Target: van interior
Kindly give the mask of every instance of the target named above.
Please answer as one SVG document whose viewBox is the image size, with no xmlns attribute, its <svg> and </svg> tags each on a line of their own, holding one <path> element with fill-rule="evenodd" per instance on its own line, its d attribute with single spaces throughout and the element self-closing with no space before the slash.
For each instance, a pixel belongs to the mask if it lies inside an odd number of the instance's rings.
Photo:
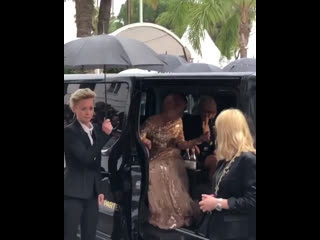
<svg viewBox="0 0 320 240">
<path fill-rule="evenodd" d="M 165 96 L 170 93 L 181 93 L 185 95 L 188 101 L 188 106 L 184 113 L 194 115 L 198 113 L 198 102 L 201 96 L 210 96 L 216 99 L 218 115 L 223 109 L 234 108 L 238 107 L 239 90 L 230 84 L 230 86 L 216 85 L 211 80 L 210 83 L 206 80 L 205 84 L 197 84 L 196 81 L 176 81 L 175 84 L 171 82 L 168 84 L 159 82 L 159 86 L 154 84 L 150 85 L 147 82 L 142 88 L 142 95 L 140 107 L 140 127 L 146 119 L 151 116 L 160 113 L 162 102 Z M 139 216 L 143 216 L 140 219 L 140 223 L 141 235 L 145 237 L 144 239 L 180 239 L 183 234 L 184 239 L 207 239 L 200 235 L 202 234 L 197 234 L 196 231 L 201 220 L 197 222 L 196 221 L 188 227 L 174 230 L 162 230 L 148 223 L 149 210 L 148 209 L 148 198 L 146 190 L 142 196 Z M 202 187 L 204 183 L 203 180 L 204 179 L 202 170 L 187 169 L 189 180 L 189 193 L 194 201 L 200 201 Z M 210 182 L 209 176 L 207 180 L 209 184 Z"/>
</svg>

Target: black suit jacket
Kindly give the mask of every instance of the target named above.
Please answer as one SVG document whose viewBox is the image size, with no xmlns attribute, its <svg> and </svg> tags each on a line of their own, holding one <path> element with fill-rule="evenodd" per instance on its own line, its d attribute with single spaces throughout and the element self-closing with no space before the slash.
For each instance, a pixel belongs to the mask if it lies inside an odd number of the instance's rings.
<svg viewBox="0 0 320 240">
<path fill-rule="evenodd" d="M 64 148 L 66 164 L 64 175 L 64 196 L 65 196 L 83 199 L 87 199 L 102 192 L 100 189 L 101 178 L 100 170 L 101 164 L 101 150 L 110 137 L 101 130 L 98 126 L 94 125 L 93 134 L 94 143 L 91 145 L 88 135 L 83 129 L 79 122 L 76 120 L 64 128 Z"/>
<path fill-rule="evenodd" d="M 256 239 L 256 156 L 252 153 L 248 152 L 242 154 L 236 158 L 229 170 L 228 174 L 223 177 L 219 187 L 217 198 L 221 198 L 228 199 L 228 202 L 230 209 L 219 212 L 215 210 L 213 211 L 209 225 L 209 232 L 211 236 L 215 236 L 217 240 L 232 239 Z M 213 190 L 215 186 L 220 175 L 227 163 L 226 161 L 220 161 L 218 164 L 217 169 L 213 177 Z"/>
<path fill-rule="evenodd" d="M 203 134 L 202 125 L 202 121 L 200 115 L 193 115 L 185 114 L 183 117 L 183 128 L 185 139 L 186 140 L 188 141 L 199 137 Z M 213 124 L 211 121 L 211 124 L 209 123 L 210 134 L 211 138 L 209 142 L 205 142 L 202 144 L 198 146 L 200 150 L 199 160 L 201 165 L 205 164 L 204 163 L 204 161 L 206 157 L 214 152 L 215 148 L 215 139 L 213 131 Z"/>
</svg>

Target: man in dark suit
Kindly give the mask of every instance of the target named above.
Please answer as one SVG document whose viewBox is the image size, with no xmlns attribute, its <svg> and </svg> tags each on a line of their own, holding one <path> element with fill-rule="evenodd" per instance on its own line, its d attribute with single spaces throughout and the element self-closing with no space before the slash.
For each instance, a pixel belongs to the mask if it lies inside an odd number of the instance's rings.
<svg viewBox="0 0 320 240">
<path fill-rule="evenodd" d="M 197 169 L 202 171 L 187 170 L 190 177 L 190 188 L 191 194 L 194 199 L 201 200 L 201 194 L 205 193 L 209 193 L 211 190 L 211 177 L 215 171 L 216 167 L 217 160 L 214 154 L 215 146 L 215 138 L 214 119 L 217 113 L 217 106 L 215 101 L 212 97 L 208 96 L 202 96 L 199 101 L 198 109 L 198 115 L 185 115 L 183 118 L 183 124 L 184 136 L 187 141 L 198 137 L 207 132 L 211 133 L 210 134 L 210 140 L 198 145 L 197 154 Z"/>
<path fill-rule="evenodd" d="M 100 173 L 101 161 L 101 150 L 110 138 L 109 134 L 113 131 L 109 118 L 102 123 L 102 127 L 92 124 L 91 120 L 93 116 L 94 108 L 94 103 L 95 93 L 91 90 L 87 88 L 85 89 L 79 89 L 70 96 L 70 106 L 76 117 L 75 121 L 64 128 L 64 148 L 66 164 L 64 175 L 64 240 L 71 240 L 76 239 L 76 235 L 79 224 L 81 228 L 81 240 L 95 240 L 96 230 L 98 218 L 98 200 L 101 205 L 105 197 L 101 194 L 100 185 L 101 177 Z"/>
<path fill-rule="evenodd" d="M 200 136 L 206 132 L 210 132 L 210 140 L 199 145 L 198 146 L 198 159 L 199 168 L 208 170 L 209 168 L 212 176 L 214 168 L 215 168 L 215 163 L 211 164 L 214 159 L 211 159 L 215 149 L 215 140 L 214 119 L 217 113 L 217 106 L 215 101 L 212 97 L 208 96 L 204 96 L 200 98 L 198 109 L 199 111 L 199 115 L 185 115 L 183 118 L 183 125 L 184 135 L 186 140 L 190 140 L 196 138 Z M 210 164 L 214 166 L 209 166 Z"/>
</svg>

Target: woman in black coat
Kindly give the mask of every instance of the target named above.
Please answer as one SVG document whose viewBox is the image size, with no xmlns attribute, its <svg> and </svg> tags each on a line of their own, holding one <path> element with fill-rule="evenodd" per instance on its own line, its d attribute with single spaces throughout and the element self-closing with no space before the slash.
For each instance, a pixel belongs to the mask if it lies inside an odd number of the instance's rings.
<svg viewBox="0 0 320 240">
<path fill-rule="evenodd" d="M 202 211 L 210 213 L 210 218 L 208 222 L 208 234 L 211 240 L 256 240 L 256 150 L 253 144 L 253 140 L 245 117 L 241 111 L 236 109 L 229 109 L 220 113 L 216 120 L 217 138 L 217 146 L 216 153 L 219 160 L 216 171 L 213 177 L 213 195 L 202 194 L 202 200 L 199 204 Z"/>
</svg>

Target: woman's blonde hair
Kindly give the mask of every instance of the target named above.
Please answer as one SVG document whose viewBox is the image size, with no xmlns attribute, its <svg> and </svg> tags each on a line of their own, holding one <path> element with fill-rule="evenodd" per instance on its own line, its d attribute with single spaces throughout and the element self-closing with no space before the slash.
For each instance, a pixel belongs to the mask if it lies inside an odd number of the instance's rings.
<svg viewBox="0 0 320 240">
<path fill-rule="evenodd" d="M 221 112 L 218 116 L 215 124 L 217 132 L 217 148 L 216 152 L 218 160 L 224 159 L 229 161 L 235 157 L 239 157 L 241 153 L 246 152 L 251 152 L 256 153 L 256 149 L 254 147 L 253 139 L 250 132 L 246 119 L 244 115 L 240 110 L 236 109 L 229 109 Z"/>
<path fill-rule="evenodd" d="M 70 98 L 69 101 L 70 108 L 73 110 L 75 105 L 80 101 L 84 99 L 86 99 L 95 98 L 96 96 L 95 92 L 88 88 L 83 88 L 85 89 L 79 89 L 72 93 Z"/>
</svg>

